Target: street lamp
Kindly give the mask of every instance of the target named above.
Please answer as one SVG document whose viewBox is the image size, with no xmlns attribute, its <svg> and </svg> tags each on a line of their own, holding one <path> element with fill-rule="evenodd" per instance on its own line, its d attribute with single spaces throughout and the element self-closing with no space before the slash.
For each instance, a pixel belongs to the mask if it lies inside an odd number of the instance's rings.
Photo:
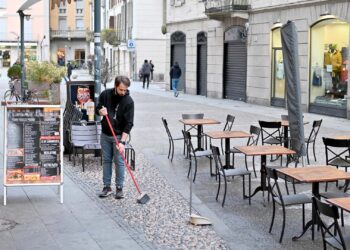
<svg viewBox="0 0 350 250">
<path fill-rule="evenodd" d="M 30 15 L 24 14 L 22 10 L 18 10 L 17 13 L 19 14 L 20 18 L 20 34 L 21 40 L 21 93 L 24 98 L 25 93 L 24 88 L 25 71 L 24 62 L 24 19 L 25 17 L 27 21 L 28 20 L 30 19 Z"/>
</svg>

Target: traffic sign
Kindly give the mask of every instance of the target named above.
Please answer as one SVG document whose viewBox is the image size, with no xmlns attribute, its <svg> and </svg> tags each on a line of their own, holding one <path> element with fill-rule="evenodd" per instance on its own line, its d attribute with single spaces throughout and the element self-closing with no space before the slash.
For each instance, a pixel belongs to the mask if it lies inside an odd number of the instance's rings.
<svg viewBox="0 0 350 250">
<path fill-rule="evenodd" d="M 130 49 L 131 48 L 135 48 L 136 47 L 135 40 L 131 39 L 129 39 L 127 43 L 127 47 Z"/>
</svg>

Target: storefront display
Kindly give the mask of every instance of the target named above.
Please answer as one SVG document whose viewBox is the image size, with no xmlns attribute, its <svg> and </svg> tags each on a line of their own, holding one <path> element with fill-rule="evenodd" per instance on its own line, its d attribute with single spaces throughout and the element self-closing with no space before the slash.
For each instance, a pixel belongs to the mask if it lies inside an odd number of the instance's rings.
<svg viewBox="0 0 350 250">
<path fill-rule="evenodd" d="M 61 110 L 59 106 L 46 106 L 10 105 L 5 107 L 5 115 L 8 119 L 5 119 L 5 136 L 4 179 L 4 204 L 6 204 L 6 188 L 10 186 L 37 185 L 60 185 L 63 189 L 62 168 L 62 155 L 61 144 L 62 140 L 61 125 Z M 63 199 L 61 193 L 61 201 Z"/>
<path fill-rule="evenodd" d="M 272 66 L 272 82 L 271 105 L 276 106 L 285 107 L 285 79 L 284 70 L 283 57 L 282 46 L 281 41 L 280 24 L 276 24 L 272 31 L 272 53 L 273 57 Z"/>
<path fill-rule="evenodd" d="M 349 24 L 332 16 L 326 16 L 311 27 L 311 54 L 310 77 L 310 111 L 313 112 L 334 115 L 335 110 L 346 110 L 347 103 L 346 99 L 348 79 L 348 62 Z"/>
</svg>

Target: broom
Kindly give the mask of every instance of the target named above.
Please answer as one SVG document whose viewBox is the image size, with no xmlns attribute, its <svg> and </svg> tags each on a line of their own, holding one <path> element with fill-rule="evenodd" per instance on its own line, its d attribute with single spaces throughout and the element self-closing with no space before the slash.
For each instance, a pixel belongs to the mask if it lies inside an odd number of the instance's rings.
<svg viewBox="0 0 350 250">
<path fill-rule="evenodd" d="M 111 132 L 113 136 L 116 143 L 116 147 L 122 157 L 125 164 L 130 175 L 137 190 L 139 194 L 139 197 L 137 198 L 137 202 L 141 204 L 146 204 L 150 199 L 150 198 L 146 193 L 142 193 L 139 187 L 128 163 L 125 158 L 124 154 L 119 150 L 119 142 L 115 134 L 112 126 L 109 119 L 108 115 L 107 115 L 103 117 L 105 117 L 109 126 Z"/>
</svg>

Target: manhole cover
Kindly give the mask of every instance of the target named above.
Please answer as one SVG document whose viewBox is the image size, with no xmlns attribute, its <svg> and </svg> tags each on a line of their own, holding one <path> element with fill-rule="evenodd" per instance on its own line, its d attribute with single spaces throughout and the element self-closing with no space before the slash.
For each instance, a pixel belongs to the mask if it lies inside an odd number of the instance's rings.
<svg viewBox="0 0 350 250">
<path fill-rule="evenodd" d="M 0 218 L 0 232 L 3 231 L 5 231 L 13 229 L 18 223 L 15 223 L 17 222 L 11 220 L 3 219 Z"/>
</svg>

